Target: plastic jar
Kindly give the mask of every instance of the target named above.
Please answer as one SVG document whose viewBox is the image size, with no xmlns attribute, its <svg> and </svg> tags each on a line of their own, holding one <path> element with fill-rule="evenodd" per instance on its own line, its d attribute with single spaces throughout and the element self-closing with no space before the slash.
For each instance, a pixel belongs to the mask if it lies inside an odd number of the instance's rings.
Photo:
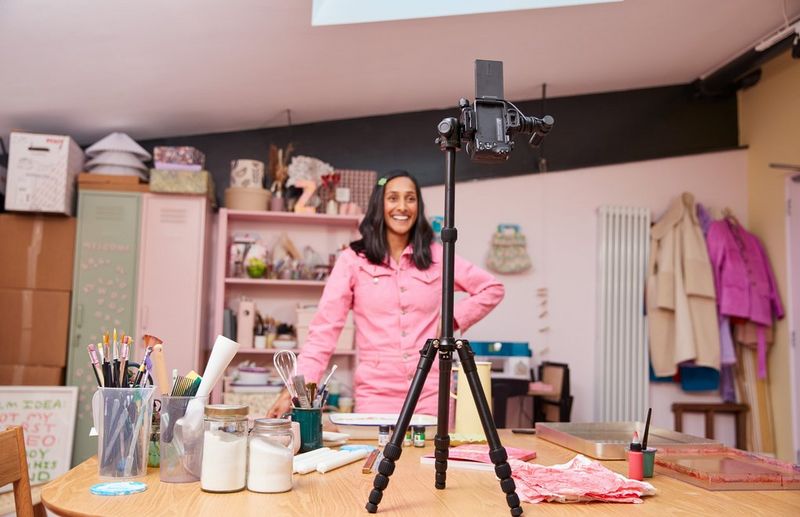
<svg viewBox="0 0 800 517">
<path fill-rule="evenodd" d="M 293 455 L 294 437 L 291 426 L 291 421 L 287 419 L 264 419 L 255 419 L 254 427 L 250 434 L 249 445 L 249 461 L 247 481 L 247 489 L 254 492 L 269 493 L 285 492 L 292 489 Z"/>
<path fill-rule="evenodd" d="M 243 490 L 246 484 L 247 462 L 247 451 L 248 405 L 206 405 L 205 410 L 202 466 L 200 484 L 202 490 L 210 492 L 233 492 Z"/>
</svg>

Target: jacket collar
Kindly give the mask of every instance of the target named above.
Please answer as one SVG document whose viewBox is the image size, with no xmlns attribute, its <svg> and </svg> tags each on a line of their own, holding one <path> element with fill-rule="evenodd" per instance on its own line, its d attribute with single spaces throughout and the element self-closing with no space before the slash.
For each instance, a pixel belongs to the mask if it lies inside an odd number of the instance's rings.
<svg viewBox="0 0 800 517">
<path fill-rule="evenodd" d="M 693 225 L 698 225 L 699 223 L 696 211 L 694 196 L 688 192 L 684 192 L 683 194 L 672 201 L 667 211 L 658 222 L 654 224 L 651 231 L 653 238 L 660 239 L 673 229 L 673 227 L 680 223 L 684 216 L 688 215 Z"/>
</svg>

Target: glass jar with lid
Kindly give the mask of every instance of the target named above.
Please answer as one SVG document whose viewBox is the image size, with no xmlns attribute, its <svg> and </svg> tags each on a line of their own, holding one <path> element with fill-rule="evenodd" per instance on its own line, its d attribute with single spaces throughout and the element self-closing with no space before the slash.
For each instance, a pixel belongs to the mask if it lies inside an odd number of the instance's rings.
<svg viewBox="0 0 800 517">
<path fill-rule="evenodd" d="M 247 454 L 248 405 L 227 405 L 205 405 L 203 453 L 200 484 L 202 490 L 210 492 L 234 492 L 244 489 L 246 484 Z"/>
<path fill-rule="evenodd" d="M 247 489 L 254 492 L 269 493 L 285 492 L 292 489 L 293 453 L 293 446 L 294 438 L 291 427 L 291 421 L 287 419 L 272 419 L 264 418 L 255 420 L 254 426 L 250 434 Z"/>
</svg>

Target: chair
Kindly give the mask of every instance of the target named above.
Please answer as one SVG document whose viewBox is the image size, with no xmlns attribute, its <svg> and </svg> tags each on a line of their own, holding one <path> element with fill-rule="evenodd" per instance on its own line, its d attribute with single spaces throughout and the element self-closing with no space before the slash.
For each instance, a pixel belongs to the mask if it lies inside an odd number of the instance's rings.
<svg viewBox="0 0 800 517">
<path fill-rule="evenodd" d="M 507 427 L 507 408 L 508 398 L 527 395 L 529 385 L 530 381 L 526 379 L 514 379 L 492 378 L 491 382 L 492 390 L 493 407 L 492 412 L 496 428 L 503 428 Z"/>
<path fill-rule="evenodd" d="M 537 421 L 548 422 L 569 422 L 571 413 L 573 397 L 570 393 L 570 384 L 569 367 L 566 363 L 542 362 L 538 369 L 538 380 L 555 388 L 553 394 L 541 395 L 534 395 L 534 425 Z"/>
<path fill-rule="evenodd" d="M 0 486 L 13 482 L 13 488 L 16 512 L 17 517 L 34 517 L 34 509 L 31 496 L 31 491 L 23 432 L 21 427 L 16 426 L 0 432 Z"/>
<path fill-rule="evenodd" d="M 714 422 L 716 413 L 733 414 L 735 419 L 736 437 L 736 448 L 743 450 L 747 450 L 747 445 L 746 420 L 749 409 L 748 404 L 726 403 L 672 403 L 672 410 L 674 417 L 674 427 L 676 432 L 682 432 L 683 424 L 683 413 L 700 413 L 705 415 L 705 437 L 709 439 L 715 439 L 715 429 Z"/>
</svg>

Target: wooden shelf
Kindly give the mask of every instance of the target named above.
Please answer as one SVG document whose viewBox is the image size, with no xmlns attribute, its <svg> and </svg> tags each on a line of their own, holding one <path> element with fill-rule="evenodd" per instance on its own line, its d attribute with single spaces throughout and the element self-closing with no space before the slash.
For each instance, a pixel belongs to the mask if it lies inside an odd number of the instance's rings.
<svg viewBox="0 0 800 517">
<path fill-rule="evenodd" d="M 290 212 L 257 211 L 253 211 L 226 209 L 221 209 L 221 212 L 226 211 L 228 221 L 270 222 L 279 223 L 316 224 L 321 225 L 357 227 L 362 219 L 362 215 L 338 215 L 316 214 L 302 214 Z"/>
<path fill-rule="evenodd" d="M 236 354 L 243 354 L 268 355 L 272 355 L 281 350 L 282 349 L 258 349 L 240 348 Z M 333 355 L 347 356 L 351 355 L 355 355 L 355 350 L 335 350 Z M 302 350 L 290 349 L 292 351 L 296 354 L 302 353 Z"/>
<path fill-rule="evenodd" d="M 228 285 L 244 285 L 277 286 L 300 287 L 324 287 L 326 281 L 306 280 L 288 280 L 266 279 L 236 278 L 238 277 L 227 277 L 224 282 Z"/>
</svg>

